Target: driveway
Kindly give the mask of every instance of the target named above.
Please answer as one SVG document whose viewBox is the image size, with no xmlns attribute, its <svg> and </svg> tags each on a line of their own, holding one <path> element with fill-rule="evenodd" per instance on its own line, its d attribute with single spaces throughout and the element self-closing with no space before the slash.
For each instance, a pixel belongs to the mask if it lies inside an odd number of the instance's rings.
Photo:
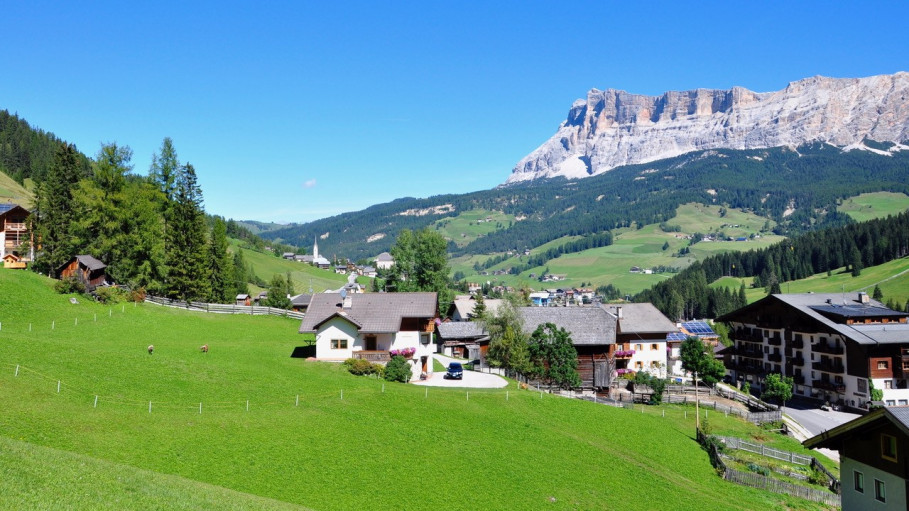
<svg viewBox="0 0 909 511">
<path fill-rule="evenodd" d="M 792 429 L 793 435 L 801 441 L 850 421 L 861 416 L 857 414 L 839 411 L 824 411 L 820 409 L 818 403 L 812 401 L 794 400 L 782 408 L 783 413 L 800 426 Z M 839 462 L 839 452 L 825 448 L 817 450 Z"/>
<path fill-rule="evenodd" d="M 428 380 L 418 381 L 413 381 L 412 384 L 439 387 L 464 388 L 502 388 L 508 385 L 508 381 L 498 375 L 466 370 L 464 370 L 462 380 L 452 380 L 444 378 L 445 372 L 439 371 L 430 374 Z M 451 361 L 467 362 L 447 357 L 435 353 L 433 357 L 440 361 L 443 365 L 447 366 Z"/>
</svg>

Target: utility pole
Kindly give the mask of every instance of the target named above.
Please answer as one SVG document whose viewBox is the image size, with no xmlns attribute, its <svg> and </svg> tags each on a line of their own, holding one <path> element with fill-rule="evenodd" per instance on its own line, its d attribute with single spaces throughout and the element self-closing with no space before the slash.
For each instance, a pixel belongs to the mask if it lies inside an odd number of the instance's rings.
<svg viewBox="0 0 909 511">
<path fill-rule="evenodd" d="M 696 429 L 699 433 L 700 430 L 699 419 L 699 392 L 697 372 L 696 370 L 694 373 L 694 379 L 696 399 Z"/>
</svg>

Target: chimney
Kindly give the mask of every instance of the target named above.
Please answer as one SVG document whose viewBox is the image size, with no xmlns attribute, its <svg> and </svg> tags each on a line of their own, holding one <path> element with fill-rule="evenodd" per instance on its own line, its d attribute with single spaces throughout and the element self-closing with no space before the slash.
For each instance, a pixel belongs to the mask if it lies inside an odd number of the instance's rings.
<svg viewBox="0 0 909 511">
<path fill-rule="evenodd" d="M 620 306 L 616 307 L 616 315 L 618 319 L 622 319 L 623 317 L 622 308 L 623 307 Z"/>
<path fill-rule="evenodd" d="M 343 299 L 343 303 L 342 308 L 345 309 L 350 309 L 352 305 L 352 296 L 348 293 Z"/>
<path fill-rule="evenodd" d="M 865 292 L 859 292 L 858 295 L 858 301 L 863 304 L 868 304 L 870 301 L 869 295 Z"/>
</svg>

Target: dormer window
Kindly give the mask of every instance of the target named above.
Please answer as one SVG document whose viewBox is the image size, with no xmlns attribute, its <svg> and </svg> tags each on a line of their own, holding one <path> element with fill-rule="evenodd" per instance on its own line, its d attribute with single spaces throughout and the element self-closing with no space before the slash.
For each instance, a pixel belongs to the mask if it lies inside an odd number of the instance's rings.
<svg viewBox="0 0 909 511">
<path fill-rule="evenodd" d="M 893 435 L 881 434 L 881 454 L 882 458 L 895 462 L 897 461 L 897 448 L 896 439 Z"/>
</svg>

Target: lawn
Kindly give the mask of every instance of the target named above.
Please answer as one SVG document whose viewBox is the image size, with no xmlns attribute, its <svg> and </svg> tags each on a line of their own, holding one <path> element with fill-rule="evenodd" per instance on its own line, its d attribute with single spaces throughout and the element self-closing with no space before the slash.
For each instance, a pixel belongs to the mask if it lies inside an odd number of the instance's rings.
<svg viewBox="0 0 909 511">
<path fill-rule="evenodd" d="M 5 172 L 0 172 L 0 202 L 12 202 L 21 205 L 27 209 L 31 209 L 34 198 L 33 194 L 10 177 Z"/>
<path fill-rule="evenodd" d="M 251 264 L 256 275 L 268 284 L 275 273 L 285 276 L 289 271 L 296 293 L 308 293 L 310 288 L 315 292 L 321 292 L 327 289 L 340 289 L 347 281 L 347 276 L 334 273 L 330 270 L 322 270 L 306 263 L 288 260 L 276 256 L 271 252 L 262 252 L 243 248 L 243 257 L 247 264 Z M 368 285 L 369 278 L 359 277 L 358 281 Z M 250 285 L 252 293 L 256 293 L 262 289 Z M 231 250 L 237 250 L 238 242 L 232 241 Z"/>
<path fill-rule="evenodd" d="M 212 508 L 257 507 L 256 497 L 319 509 L 383 508 L 414 509 L 449 506 L 454 495 L 462 507 L 497 509 L 794 509 L 819 509 L 813 503 L 729 484 L 718 478 L 694 438 L 693 416 L 615 408 L 509 388 L 492 390 L 428 389 L 351 376 L 338 365 L 292 359 L 288 355 L 300 341 L 297 322 L 283 318 L 203 314 L 145 304 L 106 306 L 53 293 L 49 280 L 28 272 L 0 271 L 0 428 L 0 468 L 10 492 L 0 492 L 10 507 L 53 507 L 64 500 L 71 509 L 117 508 L 110 500 L 128 491 L 117 477 L 147 479 L 135 491 L 147 493 L 133 508 L 178 508 L 166 503 L 200 484 Z M 710 414 L 717 430 L 753 427 L 738 420 Z M 97 493 L 87 490 L 79 475 L 100 471 Z M 42 495 L 28 495 L 32 480 Z M 200 344 L 209 344 L 209 354 L 199 353 Z M 155 344 L 154 355 L 146 353 L 147 344 Z M 57 477 L 59 463 L 66 469 Z"/>
</svg>

